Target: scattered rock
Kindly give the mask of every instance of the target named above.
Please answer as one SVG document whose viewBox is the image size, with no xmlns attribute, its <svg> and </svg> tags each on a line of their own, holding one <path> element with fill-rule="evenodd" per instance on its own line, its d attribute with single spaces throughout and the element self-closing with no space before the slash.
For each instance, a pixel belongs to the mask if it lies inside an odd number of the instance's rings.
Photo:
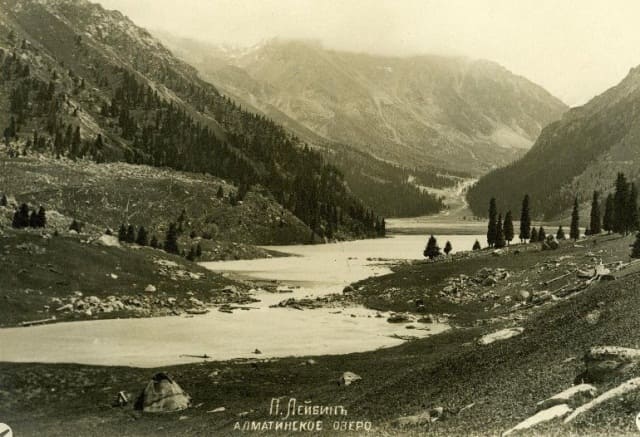
<svg viewBox="0 0 640 437">
<path fill-rule="evenodd" d="M 156 292 L 157 290 L 157 289 L 154 285 L 150 284 L 148 285 L 147 285 L 144 291 L 150 293 Z"/>
<path fill-rule="evenodd" d="M 212 410 L 207 411 L 207 413 L 218 413 L 226 411 L 226 408 L 224 407 L 219 407 Z"/>
<path fill-rule="evenodd" d="M 568 423 L 574 420 L 578 416 L 587 412 L 599 405 L 613 399 L 622 399 L 623 395 L 640 389 L 640 378 L 634 378 L 606 392 L 589 402 L 579 407 L 570 415 L 563 422 Z"/>
<path fill-rule="evenodd" d="M 387 322 L 390 323 L 408 323 L 412 321 L 407 315 L 398 313 L 394 313 L 389 317 L 387 318 Z"/>
<path fill-rule="evenodd" d="M 338 382 L 340 384 L 338 385 L 348 386 L 358 381 L 362 380 L 362 377 L 352 372 L 348 371 L 343 373 Z"/>
</svg>

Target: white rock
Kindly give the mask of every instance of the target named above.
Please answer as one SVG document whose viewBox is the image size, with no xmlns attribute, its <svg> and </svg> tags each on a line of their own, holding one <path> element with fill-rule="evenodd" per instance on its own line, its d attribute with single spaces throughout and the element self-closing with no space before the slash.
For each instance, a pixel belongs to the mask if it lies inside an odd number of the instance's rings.
<svg viewBox="0 0 640 437">
<path fill-rule="evenodd" d="M 487 345 L 497 341 L 501 341 L 520 335 L 525 329 L 520 327 L 516 327 L 514 328 L 509 328 L 497 331 L 493 333 L 485 335 L 478 340 L 479 344 L 483 345 Z"/>
<path fill-rule="evenodd" d="M 104 234 L 96 240 L 96 243 L 103 246 L 108 247 L 121 247 L 120 243 L 118 239 L 118 238 L 112 235 L 108 235 Z"/>
<path fill-rule="evenodd" d="M 362 380 L 362 377 L 352 372 L 348 371 L 343 373 L 339 380 L 339 384 L 341 385 L 348 386 L 355 382 Z"/>
<path fill-rule="evenodd" d="M 155 286 L 151 284 L 148 284 L 144 291 L 149 293 L 156 292 L 157 290 Z"/>
<path fill-rule="evenodd" d="M 545 422 L 566 416 L 568 414 L 573 410 L 565 404 L 560 404 L 539 412 L 520 423 L 502 434 L 503 437 L 511 434 L 516 431 L 521 430 L 528 429 Z"/>
</svg>

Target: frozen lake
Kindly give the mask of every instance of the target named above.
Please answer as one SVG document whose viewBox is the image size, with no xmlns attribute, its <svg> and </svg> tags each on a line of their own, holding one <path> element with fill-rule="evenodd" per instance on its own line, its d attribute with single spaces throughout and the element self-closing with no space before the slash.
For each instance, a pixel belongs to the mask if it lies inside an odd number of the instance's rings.
<svg viewBox="0 0 640 437">
<path fill-rule="evenodd" d="M 296 255 L 290 257 L 243 261 L 204 263 L 206 267 L 214 271 L 245 278 L 276 281 L 295 288 L 293 293 L 281 294 L 258 292 L 255 297 L 262 301 L 249 305 L 250 310 L 235 310 L 232 315 L 214 310 L 205 315 L 190 317 L 167 317 L 143 319 L 125 319 L 73 322 L 25 328 L 0 328 L 0 361 L 21 362 L 68 362 L 99 365 L 121 365 L 141 367 L 156 367 L 202 360 L 183 356 L 205 354 L 215 360 L 353 353 L 397 345 L 403 341 L 394 335 L 423 337 L 447 330 L 447 325 L 413 323 L 416 329 L 409 330 L 402 324 L 389 324 L 385 319 L 389 316 L 357 306 L 317 309 L 301 311 L 289 308 L 268 308 L 272 304 L 291 297 L 312 297 L 341 291 L 348 284 L 371 276 L 389 273 L 388 260 L 421 259 L 427 237 L 423 235 L 400 235 L 384 239 L 368 240 L 311 246 L 279 246 L 270 248 Z M 469 250 L 478 235 L 438 236 L 441 248 L 448 239 L 456 250 Z M 263 353 L 254 354 L 256 348 Z"/>
</svg>

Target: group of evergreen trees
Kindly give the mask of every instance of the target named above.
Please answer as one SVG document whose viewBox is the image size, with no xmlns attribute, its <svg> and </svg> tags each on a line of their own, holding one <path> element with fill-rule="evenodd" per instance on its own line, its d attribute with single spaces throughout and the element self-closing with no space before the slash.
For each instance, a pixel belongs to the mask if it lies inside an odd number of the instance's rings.
<svg viewBox="0 0 640 437">
<path fill-rule="evenodd" d="M 503 216 L 497 212 L 496 198 L 491 198 L 489 209 L 489 220 L 487 234 L 487 242 L 489 247 L 502 248 L 504 247 L 512 241 L 514 237 L 514 231 L 512 215 L 511 211 L 507 211 L 503 222 Z"/>
<path fill-rule="evenodd" d="M 121 242 L 125 242 L 131 244 L 137 244 L 141 246 L 149 246 L 154 248 L 158 248 L 159 244 L 157 239 L 155 235 L 152 236 L 150 241 L 148 232 L 144 226 L 140 226 L 136 233 L 136 226 L 121 224 L 118 233 L 118 240 Z"/>
<path fill-rule="evenodd" d="M 194 261 L 202 256 L 202 247 L 199 243 L 191 247 L 189 252 L 181 252 L 178 240 L 183 231 L 183 224 L 185 220 L 185 213 L 184 209 L 177 222 L 170 223 L 166 232 L 164 243 L 160 243 L 154 234 L 149 240 L 149 234 L 147 230 L 144 226 L 140 226 L 136 232 L 136 226 L 121 224 L 118 233 L 118 240 L 121 242 L 143 246 L 147 246 L 158 249 L 161 249 L 168 253 L 185 256 L 189 261 Z M 191 232 L 191 239 L 196 237 L 195 232 Z"/>
<path fill-rule="evenodd" d="M 35 209 L 30 211 L 28 204 L 24 203 L 15 211 L 13 216 L 12 225 L 14 228 L 19 229 L 30 227 L 31 228 L 44 228 L 46 225 L 46 211 L 42 206 L 36 211 Z M 3 199 L 7 199 L 3 195 Z"/>
<path fill-rule="evenodd" d="M 442 255 L 441 250 L 434 235 L 431 235 L 427 243 L 427 245 L 423 253 L 424 257 L 431 259 L 437 258 Z M 447 241 L 444 248 L 444 252 L 447 257 L 453 249 L 453 247 L 449 240 Z"/>
</svg>

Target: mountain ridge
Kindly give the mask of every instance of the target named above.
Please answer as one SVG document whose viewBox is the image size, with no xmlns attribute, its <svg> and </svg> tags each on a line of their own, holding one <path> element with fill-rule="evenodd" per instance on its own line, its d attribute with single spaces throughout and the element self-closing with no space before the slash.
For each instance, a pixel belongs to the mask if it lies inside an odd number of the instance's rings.
<svg viewBox="0 0 640 437">
<path fill-rule="evenodd" d="M 547 126 L 542 132 L 536 143 L 524 157 L 510 165 L 487 174 L 468 193 L 468 200 L 475 214 L 483 216 L 490 197 L 495 197 L 506 209 L 519 210 L 519 204 L 525 192 L 531 195 L 532 212 L 539 218 L 551 219 L 567 213 L 576 195 L 581 202 L 588 202 L 594 190 L 608 192 L 612 190 L 616 173 L 622 171 L 633 181 L 640 181 L 640 173 L 634 164 L 640 157 L 640 124 L 635 121 L 640 113 L 640 66 L 631 69 L 626 77 L 618 84 L 592 99 L 581 107 L 572 108 L 558 121 Z"/>
<path fill-rule="evenodd" d="M 197 43 L 156 33 L 179 56 L 193 64 L 209 80 L 228 93 L 259 106 L 267 115 L 275 108 L 327 140 L 350 144 L 373 155 L 404 165 L 414 164 L 448 168 L 480 174 L 495 166 L 508 163 L 529 147 L 543 126 L 557 118 L 567 107 L 544 89 L 490 61 L 435 55 L 424 55 L 409 57 L 378 56 L 325 49 L 320 43 L 274 39 L 248 49 L 218 49 L 205 43 Z"/>
</svg>

